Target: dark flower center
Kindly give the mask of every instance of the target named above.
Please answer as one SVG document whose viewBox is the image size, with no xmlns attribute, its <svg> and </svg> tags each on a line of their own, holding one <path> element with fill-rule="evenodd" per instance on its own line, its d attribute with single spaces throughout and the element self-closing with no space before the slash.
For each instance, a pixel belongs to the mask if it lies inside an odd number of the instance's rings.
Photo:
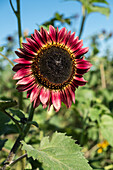
<svg viewBox="0 0 113 170">
<path fill-rule="evenodd" d="M 67 80 L 70 76 L 72 68 L 72 63 L 69 53 L 65 50 L 58 47 L 54 47 L 54 46 L 50 48 L 44 51 L 44 52 L 40 57 L 39 64 L 40 72 L 43 76 L 43 77 L 47 78 L 50 82 L 55 83 L 57 84 L 62 83 Z"/>
<path fill-rule="evenodd" d="M 36 79 L 37 82 L 42 85 L 48 88 L 53 89 L 61 89 L 66 86 L 66 85 L 70 83 L 70 82 L 73 78 L 73 76 L 75 72 L 75 65 L 74 61 L 71 57 L 67 50 L 61 47 L 57 46 L 47 46 L 49 47 L 45 49 L 41 49 L 38 54 L 34 59 L 32 66 L 33 74 L 35 75 Z"/>
</svg>

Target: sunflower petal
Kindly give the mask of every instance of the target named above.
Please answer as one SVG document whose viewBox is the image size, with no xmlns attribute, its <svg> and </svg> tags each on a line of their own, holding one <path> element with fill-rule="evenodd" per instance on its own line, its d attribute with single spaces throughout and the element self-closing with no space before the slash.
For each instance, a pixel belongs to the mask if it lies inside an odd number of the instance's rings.
<svg viewBox="0 0 113 170">
<path fill-rule="evenodd" d="M 50 94 L 50 90 L 45 88 L 42 88 L 40 94 L 40 101 L 44 104 L 46 104 L 49 98 Z"/>
<path fill-rule="evenodd" d="M 52 101 L 53 105 L 57 111 L 60 109 L 61 105 L 61 99 L 60 92 L 58 91 L 52 91 Z"/>
</svg>

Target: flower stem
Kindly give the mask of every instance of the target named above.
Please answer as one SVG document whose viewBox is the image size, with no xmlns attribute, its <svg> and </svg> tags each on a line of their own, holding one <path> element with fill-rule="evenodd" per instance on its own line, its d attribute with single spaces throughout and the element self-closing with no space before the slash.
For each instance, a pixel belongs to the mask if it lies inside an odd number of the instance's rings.
<svg viewBox="0 0 113 170">
<path fill-rule="evenodd" d="M 10 152 L 6 160 L 2 169 L 3 170 L 4 170 L 12 164 L 13 160 L 14 157 L 21 143 L 20 142 L 22 139 L 23 141 L 26 136 L 30 128 L 31 124 L 27 124 L 27 122 L 32 121 L 34 113 L 33 103 L 32 102 L 31 107 L 29 113 L 29 117 L 28 118 L 25 126 L 22 133 L 21 132 L 17 139 Z"/>
<path fill-rule="evenodd" d="M 9 60 L 10 59 L 1 53 L 0 54 L 4 59 L 8 60 L 10 64 L 13 66 L 14 66 L 13 62 L 10 60 Z"/>
<path fill-rule="evenodd" d="M 79 36 L 79 40 L 80 39 L 83 32 L 85 22 L 86 16 L 86 10 L 84 6 L 82 6 L 82 20 L 80 28 Z"/>
</svg>

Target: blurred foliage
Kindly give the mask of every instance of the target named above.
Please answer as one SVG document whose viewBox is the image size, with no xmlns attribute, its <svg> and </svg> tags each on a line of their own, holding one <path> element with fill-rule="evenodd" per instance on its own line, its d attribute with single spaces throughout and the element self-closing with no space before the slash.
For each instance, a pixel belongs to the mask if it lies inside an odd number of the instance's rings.
<svg viewBox="0 0 113 170">
<path fill-rule="evenodd" d="M 82 0 L 64 0 L 67 1 L 77 1 L 81 3 L 87 12 L 87 14 L 89 14 L 93 12 L 98 12 L 102 14 L 107 16 L 108 17 L 110 13 L 110 10 L 108 5 L 109 5 L 107 1 L 105 0 L 86 0 L 88 1 Z"/>
<path fill-rule="evenodd" d="M 113 54 L 110 48 L 106 45 L 112 37 L 112 32 L 106 32 L 106 30 L 102 30 L 101 32 L 91 36 L 86 39 L 89 44 L 90 51 L 87 58 L 93 65 L 91 69 L 85 76 L 85 78 L 88 82 L 85 87 L 80 87 L 76 91 L 76 100 L 75 104 L 72 104 L 71 108 L 67 110 L 65 105 L 62 102 L 62 107 L 57 114 L 52 107 L 49 112 L 45 109 L 43 109 L 41 105 L 36 109 L 33 121 L 28 123 L 32 124 L 29 134 L 26 136 L 25 141 L 28 145 L 24 143 L 23 149 L 27 150 L 31 156 L 33 156 L 31 151 L 34 148 L 40 148 L 40 142 L 42 142 L 42 138 L 44 137 L 44 143 L 42 144 L 46 146 L 46 142 L 48 142 L 48 138 L 44 136 L 48 136 L 53 139 L 53 134 L 55 131 L 59 132 L 57 135 L 62 131 L 62 138 L 64 132 L 73 139 L 82 147 L 82 151 L 89 162 L 90 166 L 94 169 L 113 170 L 113 103 L 113 70 Z M 15 83 L 12 79 L 14 73 L 13 72 L 9 63 L 5 61 L 1 56 L 0 58 L 0 99 L 1 97 L 0 105 L 3 104 L 0 113 L 0 151 L 0 163 L 2 167 L 2 165 L 12 147 L 14 142 L 18 135 L 19 131 L 17 127 L 12 120 L 10 120 L 8 116 L 3 113 L 4 105 L 7 112 L 8 113 L 21 124 L 22 128 L 24 126 L 28 113 L 30 101 L 26 97 L 26 91 L 24 94 L 24 111 L 18 109 L 18 105 L 13 108 L 14 100 L 18 101 L 18 93 L 16 89 Z M 47 29 L 49 24 L 60 27 L 67 25 L 71 27 L 71 23 L 74 16 L 67 18 L 65 18 L 63 14 L 55 13 L 54 17 L 48 21 L 41 24 Z M 99 4 L 100 2 L 108 5 L 107 1 L 103 0 L 96 0 L 84 1 L 80 0 L 85 7 L 88 13 L 97 11 L 104 14 L 108 16 L 109 15 L 109 11 L 107 7 L 104 10 L 104 7 L 94 6 L 94 3 Z M 0 52 L 2 52 L 8 57 L 12 60 L 15 58 L 14 52 L 13 51 L 16 44 L 16 39 L 14 34 L 6 38 L 6 44 L 0 47 Z M 38 167 L 43 170 L 41 161 L 35 160 L 30 156 L 26 161 L 26 169 L 35 169 Z M 14 165 L 14 169 L 22 169 L 22 162 Z M 16 157 L 17 158 L 22 154 L 20 149 Z M 40 155 L 42 156 L 42 160 L 44 159 L 44 155 Z M 6 108 L 10 105 L 12 108 Z M 104 50 L 103 47 L 103 42 L 104 44 Z M 34 156 L 36 159 L 36 154 Z"/>
</svg>

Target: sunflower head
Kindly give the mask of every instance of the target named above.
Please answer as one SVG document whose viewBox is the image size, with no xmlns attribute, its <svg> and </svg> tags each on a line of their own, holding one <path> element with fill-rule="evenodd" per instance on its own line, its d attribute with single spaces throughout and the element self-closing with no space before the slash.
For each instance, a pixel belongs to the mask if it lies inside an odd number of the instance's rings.
<svg viewBox="0 0 113 170">
<path fill-rule="evenodd" d="M 83 77 L 83 74 L 89 70 L 91 66 L 90 62 L 85 60 L 85 58 L 81 56 L 87 52 L 88 52 L 88 47 L 82 48 L 84 42 L 77 37 L 75 37 L 75 33 L 71 33 L 71 31 L 67 32 L 66 28 L 62 28 L 59 32 L 58 28 L 56 31 L 53 26 L 49 26 L 49 33 L 41 26 L 40 32 L 36 30 L 34 32 L 31 36 L 31 38 L 26 38 L 27 43 L 22 43 L 23 48 L 20 48 L 16 53 L 19 58 L 14 60 L 18 64 L 14 66 L 13 70 L 16 72 L 13 78 L 18 81 L 17 86 L 18 91 L 22 92 L 23 91 L 27 91 L 27 97 L 30 97 L 31 102 L 35 101 L 34 102 L 34 107 L 37 107 L 41 102 L 44 108 L 49 107 L 53 104 L 55 111 L 59 110 L 61 106 L 61 101 L 69 108 L 74 101 L 75 103 L 75 90 L 78 86 L 82 86 L 86 84 L 86 82 Z"/>
</svg>

